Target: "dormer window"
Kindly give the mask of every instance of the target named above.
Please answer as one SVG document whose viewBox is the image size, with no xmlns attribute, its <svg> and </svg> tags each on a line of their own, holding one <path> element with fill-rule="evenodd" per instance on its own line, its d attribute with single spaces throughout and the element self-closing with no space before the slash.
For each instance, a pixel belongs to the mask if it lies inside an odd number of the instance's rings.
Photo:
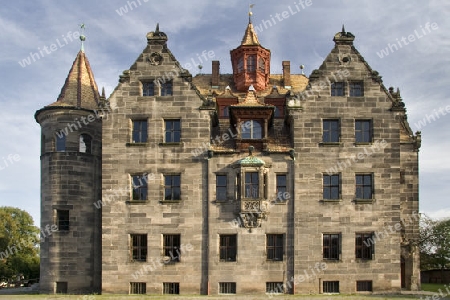
<svg viewBox="0 0 450 300">
<path fill-rule="evenodd" d="M 262 139 L 262 128 L 261 123 L 255 120 L 249 120 L 241 123 L 241 138 L 244 139 Z"/>
</svg>

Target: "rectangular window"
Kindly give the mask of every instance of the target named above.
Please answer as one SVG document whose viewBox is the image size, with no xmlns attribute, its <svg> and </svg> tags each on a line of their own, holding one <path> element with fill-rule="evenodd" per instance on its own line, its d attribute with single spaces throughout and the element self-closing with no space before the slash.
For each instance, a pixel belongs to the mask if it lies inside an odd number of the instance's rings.
<svg viewBox="0 0 450 300">
<path fill-rule="evenodd" d="M 147 120 L 134 120 L 133 122 L 132 141 L 134 143 L 145 143 L 147 142 L 148 134 L 148 124 Z"/>
<path fill-rule="evenodd" d="M 284 117 L 284 110 L 282 106 L 275 106 L 274 109 L 274 116 L 275 118 L 279 118 Z"/>
<path fill-rule="evenodd" d="M 340 234 L 323 234 L 323 259 L 332 260 L 339 260 L 340 252 Z"/>
<path fill-rule="evenodd" d="M 130 235 L 131 243 L 131 252 L 132 260 L 135 261 L 146 261 L 147 259 L 147 235 L 145 234 L 132 234 Z"/>
<path fill-rule="evenodd" d="M 66 149 L 66 135 L 62 132 L 64 131 L 60 131 L 56 134 L 55 141 L 55 150 L 58 152 L 64 152 Z"/>
<path fill-rule="evenodd" d="M 259 198 L 259 173 L 257 172 L 248 172 L 246 173 L 245 174 L 245 197 L 248 198 Z"/>
<path fill-rule="evenodd" d="M 359 199 L 372 199 L 373 195 L 373 184 L 372 175 L 370 174 L 362 174 L 360 175 L 356 175 L 356 198 Z"/>
<path fill-rule="evenodd" d="M 56 294 L 67 294 L 68 290 L 68 283 L 66 282 L 56 282 Z"/>
<path fill-rule="evenodd" d="M 339 281 L 323 281 L 323 293 L 339 293 Z"/>
<path fill-rule="evenodd" d="M 181 139 L 181 130 L 180 121 L 179 119 L 177 120 L 165 120 L 165 143 L 179 143 Z"/>
<path fill-rule="evenodd" d="M 241 138 L 244 139 L 262 139 L 262 133 L 263 135 L 261 123 L 255 120 L 247 120 L 249 121 L 242 122 L 241 125 Z"/>
<path fill-rule="evenodd" d="M 164 178 L 165 189 L 164 194 L 164 200 L 181 200 L 181 176 L 179 175 L 165 175 Z"/>
<path fill-rule="evenodd" d="M 218 201 L 222 201 L 227 200 L 227 176 L 225 175 L 216 175 L 216 200 Z"/>
<path fill-rule="evenodd" d="M 146 294 L 146 283 L 142 282 L 130 282 L 130 294 Z"/>
<path fill-rule="evenodd" d="M 373 233 L 356 233 L 355 238 L 355 256 L 359 259 L 372 260 L 372 255 L 374 252 L 374 244 Z"/>
<path fill-rule="evenodd" d="M 174 282 L 167 282 L 163 283 L 163 294 L 178 294 L 180 293 L 179 284 L 180 283 Z"/>
<path fill-rule="evenodd" d="M 144 201 L 142 200 L 147 200 L 148 192 L 148 177 L 147 173 L 142 175 L 132 175 L 132 200 L 139 200 Z"/>
<path fill-rule="evenodd" d="M 238 173 L 236 174 L 235 183 L 235 199 L 240 199 L 241 195 L 241 177 L 240 173 Z"/>
<path fill-rule="evenodd" d="M 258 65 L 259 71 L 264 73 L 265 71 L 265 60 L 263 58 L 259 58 L 258 63 Z"/>
<path fill-rule="evenodd" d="M 241 73 L 242 72 L 244 68 L 244 64 L 243 59 L 241 56 L 238 60 L 237 65 L 238 73 Z"/>
<path fill-rule="evenodd" d="M 368 143 L 372 142 L 372 124 L 371 120 L 356 120 L 355 123 L 355 142 L 358 143 Z"/>
<path fill-rule="evenodd" d="M 145 82 L 141 85 L 143 85 L 143 96 L 154 96 L 155 94 L 155 86 L 154 82 Z"/>
<path fill-rule="evenodd" d="M 229 262 L 232 261 L 236 261 L 237 249 L 237 236 L 235 235 L 220 235 L 220 250 L 220 260 Z"/>
<path fill-rule="evenodd" d="M 70 226 L 69 215 L 69 210 L 57 210 L 57 221 L 58 231 L 69 231 Z"/>
<path fill-rule="evenodd" d="M 360 292 L 364 291 L 368 292 L 372 292 L 372 281 L 357 281 L 356 284 L 356 291 Z"/>
<path fill-rule="evenodd" d="M 247 58 L 247 72 L 255 72 L 256 70 L 256 55 L 249 55 Z"/>
<path fill-rule="evenodd" d="M 220 116 L 223 117 L 229 117 L 229 106 L 221 106 L 220 109 Z"/>
<path fill-rule="evenodd" d="M 287 199 L 287 176 L 284 174 L 277 174 L 276 177 L 276 186 L 277 200 L 280 201 L 286 201 Z"/>
<path fill-rule="evenodd" d="M 280 261 L 284 260 L 283 259 L 283 254 L 284 250 L 283 243 L 283 234 L 267 234 L 266 237 L 266 244 L 267 260 Z"/>
<path fill-rule="evenodd" d="M 363 82 L 351 82 L 350 84 L 349 82 L 350 96 L 351 97 L 360 97 L 364 96 L 364 87 Z"/>
<path fill-rule="evenodd" d="M 219 285 L 219 294 L 236 294 L 236 283 L 234 282 L 220 282 Z"/>
<path fill-rule="evenodd" d="M 330 120 L 323 120 L 323 142 L 326 143 L 337 143 L 339 142 L 340 132 L 339 120 L 337 119 L 332 119 Z"/>
<path fill-rule="evenodd" d="M 323 175 L 323 199 L 328 200 L 333 200 L 340 199 L 340 175 L 336 174 L 334 175 Z"/>
<path fill-rule="evenodd" d="M 90 135 L 86 134 L 81 134 L 79 140 L 79 152 L 91 154 L 92 152 L 92 138 Z"/>
<path fill-rule="evenodd" d="M 283 294 L 284 292 L 284 286 L 283 282 L 266 282 L 266 293 L 275 294 Z"/>
<path fill-rule="evenodd" d="M 331 84 L 331 96 L 344 96 L 344 82 L 335 82 Z"/>
<path fill-rule="evenodd" d="M 170 258 L 171 263 L 172 262 L 179 262 L 181 257 L 180 244 L 181 246 L 180 240 L 181 238 L 179 234 L 172 235 L 166 234 L 164 235 L 163 236 L 163 240 L 164 256 Z"/>
<path fill-rule="evenodd" d="M 173 94 L 173 82 L 171 81 L 167 81 L 162 83 L 161 82 L 160 89 L 160 95 L 163 96 L 172 96 Z"/>
</svg>

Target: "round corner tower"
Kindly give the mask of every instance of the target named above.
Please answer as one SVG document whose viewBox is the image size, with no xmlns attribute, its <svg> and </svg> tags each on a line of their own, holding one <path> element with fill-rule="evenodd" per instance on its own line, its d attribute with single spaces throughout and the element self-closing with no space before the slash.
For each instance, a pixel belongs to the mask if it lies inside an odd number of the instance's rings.
<svg viewBox="0 0 450 300">
<path fill-rule="evenodd" d="M 34 117 L 41 127 L 41 232 L 40 255 L 40 293 L 67 293 L 76 294 L 99 293 L 101 289 L 101 208 L 96 205 L 101 196 L 101 165 L 102 123 L 98 110 L 104 100 L 104 93 L 100 97 L 87 57 L 82 49 L 78 54 L 68 75 L 57 101 L 37 111 Z"/>
</svg>

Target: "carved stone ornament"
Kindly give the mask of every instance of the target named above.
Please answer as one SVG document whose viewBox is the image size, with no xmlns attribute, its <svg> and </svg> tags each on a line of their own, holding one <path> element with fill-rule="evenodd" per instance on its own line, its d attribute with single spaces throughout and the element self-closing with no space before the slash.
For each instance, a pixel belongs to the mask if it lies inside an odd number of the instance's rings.
<svg viewBox="0 0 450 300">
<path fill-rule="evenodd" d="M 151 53 L 147 58 L 147 61 L 152 65 L 160 65 L 162 63 L 163 59 L 163 58 L 159 53 L 153 52 L 155 53 Z"/>
</svg>

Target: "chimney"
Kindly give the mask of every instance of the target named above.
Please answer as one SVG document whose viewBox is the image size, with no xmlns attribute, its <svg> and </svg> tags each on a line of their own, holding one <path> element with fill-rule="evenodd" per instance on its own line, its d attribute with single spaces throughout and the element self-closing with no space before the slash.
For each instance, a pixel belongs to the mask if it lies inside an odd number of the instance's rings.
<svg viewBox="0 0 450 300">
<path fill-rule="evenodd" d="M 211 82 L 212 88 L 214 88 L 218 89 L 219 87 L 219 76 L 220 62 L 216 60 L 214 61 L 212 61 L 212 75 Z"/>
<path fill-rule="evenodd" d="M 289 89 L 291 88 L 290 68 L 290 61 L 284 61 L 282 62 L 283 72 L 284 88 Z"/>
</svg>

